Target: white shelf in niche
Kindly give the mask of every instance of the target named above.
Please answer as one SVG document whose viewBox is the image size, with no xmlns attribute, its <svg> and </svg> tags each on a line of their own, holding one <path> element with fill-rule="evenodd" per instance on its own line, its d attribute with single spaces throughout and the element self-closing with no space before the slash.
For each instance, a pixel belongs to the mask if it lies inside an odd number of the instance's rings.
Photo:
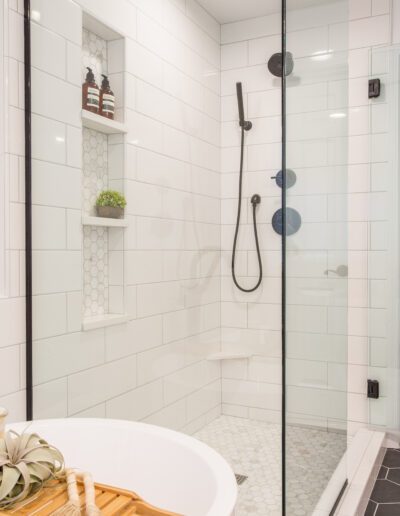
<svg viewBox="0 0 400 516">
<path fill-rule="evenodd" d="M 123 134 L 127 133 L 127 126 L 120 122 L 113 120 L 107 118 L 102 116 L 83 109 L 82 112 L 82 121 L 83 127 L 101 132 L 108 135 L 115 134 Z"/>
<path fill-rule="evenodd" d="M 247 353 L 241 353 L 223 352 L 219 352 L 207 356 L 206 359 L 210 361 L 211 361 L 234 360 L 251 358 L 251 354 Z"/>
<path fill-rule="evenodd" d="M 82 224 L 85 226 L 111 227 L 119 227 L 123 228 L 128 226 L 128 221 L 125 219 L 118 219 L 108 218 L 93 216 L 82 216 Z"/>
<path fill-rule="evenodd" d="M 129 320 L 129 316 L 126 314 L 106 314 L 102 315 L 88 317 L 83 319 L 82 327 L 84 331 L 85 331 L 121 324 L 126 322 Z"/>
</svg>

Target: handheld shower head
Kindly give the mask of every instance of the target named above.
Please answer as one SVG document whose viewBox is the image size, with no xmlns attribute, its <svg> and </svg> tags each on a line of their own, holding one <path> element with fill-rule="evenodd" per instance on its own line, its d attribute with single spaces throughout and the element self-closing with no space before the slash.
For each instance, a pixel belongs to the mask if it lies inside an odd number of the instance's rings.
<svg viewBox="0 0 400 516">
<path fill-rule="evenodd" d="M 254 194 L 251 199 L 253 218 L 253 228 L 256 246 L 257 256 L 259 267 L 259 275 L 256 284 L 250 288 L 244 288 L 238 281 L 236 275 L 236 268 L 235 263 L 236 257 L 238 236 L 240 227 L 241 212 L 242 206 L 243 184 L 243 173 L 245 141 L 245 131 L 249 131 L 252 127 L 252 123 L 245 120 L 244 111 L 242 85 L 240 82 L 236 82 L 236 86 L 239 116 L 239 123 L 241 130 L 240 164 L 239 173 L 239 185 L 238 202 L 236 224 L 233 245 L 231 266 L 231 270 L 233 281 L 236 287 L 243 292 L 253 292 L 258 289 L 263 280 L 262 263 L 258 236 L 257 223 L 257 208 L 261 201 L 260 195 Z"/>
<path fill-rule="evenodd" d="M 238 103 L 239 119 L 239 124 L 241 128 L 242 126 L 244 130 L 248 131 L 252 128 L 252 124 L 250 121 L 246 121 L 244 115 L 244 107 L 243 100 L 242 83 L 237 81 L 236 85 L 237 99 Z"/>
</svg>

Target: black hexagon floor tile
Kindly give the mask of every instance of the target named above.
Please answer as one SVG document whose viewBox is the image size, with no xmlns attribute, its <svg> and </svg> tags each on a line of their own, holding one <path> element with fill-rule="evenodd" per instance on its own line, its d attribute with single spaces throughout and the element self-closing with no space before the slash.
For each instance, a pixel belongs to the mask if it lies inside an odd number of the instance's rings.
<svg viewBox="0 0 400 516">
<path fill-rule="evenodd" d="M 380 470 L 377 477 L 379 479 L 385 479 L 387 475 L 389 469 L 384 466 L 383 465 L 380 469 Z"/>
<path fill-rule="evenodd" d="M 365 516 L 400 516 L 400 450 L 394 449 L 388 449 L 386 453 L 371 495 L 367 508 L 365 512 Z"/>
<path fill-rule="evenodd" d="M 392 468 L 388 470 L 387 479 L 400 485 L 400 468 Z"/>
<path fill-rule="evenodd" d="M 379 504 L 374 516 L 399 516 L 400 514 L 400 505 L 398 504 Z"/>
<path fill-rule="evenodd" d="M 388 480 L 384 480 L 378 479 L 376 482 L 370 498 L 377 503 L 386 503 L 384 502 L 399 503 L 400 505 L 400 486 Z"/>
<path fill-rule="evenodd" d="M 365 514 L 365 516 L 375 516 L 376 508 L 377 508 L 377 504 L 374 502 L 370 500 L 367 507 Z"/>
<path fill-rule="evenodd" d="M 383 462 L 383 466 L 390 468 L 396 467 L 400 467 L 400 451 L 392 449 L 388 449 L 384 458 Z"/>
</svg>

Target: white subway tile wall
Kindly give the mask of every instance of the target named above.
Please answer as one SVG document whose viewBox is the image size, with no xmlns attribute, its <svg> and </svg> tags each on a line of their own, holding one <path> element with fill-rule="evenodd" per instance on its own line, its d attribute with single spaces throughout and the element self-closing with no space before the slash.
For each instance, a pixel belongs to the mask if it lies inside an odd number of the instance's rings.
<svg viewBox="0 0 400 516">
<path fill-rule="evenodd" d="M 347 34 L 342 38 L 348 11 L 344 2 L 300 10 L 293 1 L 289 6 L 287 45 L 295 60 L 295 71 L 288 77 L 287 104 L 288 166 L 296 171 L 298 183 L 288 192 L 288 204 L 301 213 L 302 227 L 299 233 L 288 238 L 287 324 L 288 328 L 288 406 L 291 420 L 325 427 L 342 426 L 346 418 L 346 323 L 339 308 L 347 305 L 347 280 L 325 277 L 325 269 L 337 267 L 327 263 L 335 253 L 346 260 L 346 153 L 338 163 L 338 153 L 329 151 L 335 145 L 341 150 L 347 131 L 347 118 L 333 120 L 329 115 L 347 106 L 346 53 L 336 54 L 338 38 L 346 48 Z M 281 48 L 276 16 L 222 25 L 221 93 L 222 97 L 222 198 L 221 213 L 223 259 L 221 301 L 222 349 L 234 352 L 250 351 L 252 357 L 223 364 L 222 373 L 223 413 L 277 422 L 281 408 L 281 293 L 281 274 L 280 237 L 271 228 L 272 215 L 281 205 L 281 190 L 273 179 L 281 165 L 280 80 L 267 71 L 266 61 Z M 264 267 L 263 285 L 254 294 L 242 294 L 232 285 L 229 264 L 237 205 L 240 132 L 237 122 L 236 81 L 243 82 L 245 110 L 254 127 L 246 136 L 243 223 L 239 238 L 238 270 L 241 282 L 248 287 L 256 282 L 258 271 L 252 225 L 251 195 L 258 192 L 263 199 L 258 210 L 260 242 Z M 314 59 L 326 52 L 331 60 Z"/>
<path fill-rule="evenodd" d="M 391 86 L 386 66 L 388 53 L 379 51 L 376 47 L 389 46 L 392 42 L 392 30 L 399 22 L 398 15 L 392 11 L 392 2 L 363 2 L 352 0 L 349 33 L 349 129 L 351 136 L 349 140 L 349 154 L 350 158 L 348 207 L 349 219 L 363 225 L 362 230 L 367 234 L 361 239 L 356 237 L 355 231 L 350 230 L 350 241 L 352 250 L 349 255 L 349 307 L 348 311 L 349 327 L 348 354 L 349 369 L 348 378 L 348 428 L 351 436 L 361 426 L 367 423 L 391 427 L 395 424 L 392 411 L 388 409 L 388 403 L 397 404 L 395 389 L 391 389 L 387 351 L 398 345 L 387 331 L 394 322 L 390 318 L 390 298 L 387 294 L 387 285 L 390 278 L 388 254 L 392 255 L 390 233 L 396 227 L 391 210 L 391 186 L 395 169 L 389 169 L 389 152 L 386 144 L 389 134 L 388 98 L 385 89 Z M 368 79 L 380 76 L 384 94 L 376 99 L 369 100 L 367 93 Z M 368 400 L 365 395 L 367 378 L 380 380 L 380 400 Z"/>
<path fill-rule="evenodd" d="M 221 412 L 221 383 L 220 364 L 206 360 L 206 356 L 220 350 L 220 27 L 203 9 L 190 3 L 182 9 L 173 2 L 121 2 L 116 10 L 104 5 L 93 14 L 124 37 L 108 42 L 82 29 L 82 10 L 92 10 L 89 1 L 62 0 L 62 11 L 70 21 L 69 29 L 59 23 L 61 13 L 48 7 L 46 2 L 34 2 L 33 38 L 37 53 L 46 48 L 33 64 L 34 163 L 34 293 L 35 417 L 84 415 L 153 420 L 175 428 L 197 428 Z M 85 128 L 81 133 L 80 110 L 80 84 L 89 64 L 94 70 L 98 84 L 101 80 L 99 74 L 108 72 L 117 100 L 117 117 L 126 121 L 128 132 L 125 143 L 120 136 L 105 136 Z M 93 204 L 98 191 L 108 186 L 126 192 L 128 229 L 86 228 L 83 236 L 81 214 L 93 214 Z M 127 312 L 129 321 L 122 325 L 82 332 L 82 317 L 110 312 Z M 61 90 L 63 99 L 53 110 L 51 96 Z M 24 212 L 15 208 L 12 213 L 17 227 Z M 15 248 L 22 248 L 23 239 L 15 233 Z M 54 41 L 51 60 L 45 57 Z"/>
<path fill-rule="evenodd" d="M 2 70 L 1 81 L 13 85 L 6 91 L 2 91 L 1 108 L 5 126 L 1 123 L 3 140 L 0 146 L 1 172 L 1 192 L 0 196 L 1 208 L 0 252 L 2 256 L 0 260 L 1 265 L 0 296 L 0 325 L 1 329 L 0 348 L 0 362 L 5 369 L 0 376 L 0 405 L 9 407 L 10 417 L 15 420 L 25 419 L 25 307 L 24 292 L 25 288 L 24 271 L 24 113 L 23 78 L 23 11 L 17 7 L 1 6 L 0 21 L 2 32 L 2 44 L 0 45 Z"/>
</svg>

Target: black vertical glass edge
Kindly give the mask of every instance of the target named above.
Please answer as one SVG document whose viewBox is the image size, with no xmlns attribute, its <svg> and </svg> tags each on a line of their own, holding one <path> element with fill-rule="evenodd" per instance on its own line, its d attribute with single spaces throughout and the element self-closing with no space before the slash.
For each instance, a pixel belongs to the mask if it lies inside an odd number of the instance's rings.
<svg viewBox="0 0 400 516">
<path fill-rule="evenodd" d="M 281 278 L 281 328 L 282 350 L 282 403 L 281 407 L 282 415 L 282 426 L 281 430 L 282 438 L 281 449 L 282 459 L 282 516 L 286 516 L 286 67 L 285 63 L 286 49 L 286 21 L 287 7 L 286 0 L 282 0 L 281 25 L 281 46 L 282 66 L 281 89 L 281 116 L 282 138 L 282 146 L 281 150 L 282 156 L 282 178 L 281 201 L 282 214 L 281 259 L 282 263 Z"/>
<path fill-rule="evenodd" d="M 25 111 L 24 115 L 25 129 L 25 273 L 25 281 L 26 313 L 25 317 L 26 321 L 26 417 L 29 422 L 33 417 L 33 401 L 32 360 L 32 250 L 32 174 L 31 151 L 32 147 L 31 140 L 31 43 L 30 10 L 30 0 L 24 0 L 24 71 Z"/>
</svg>

